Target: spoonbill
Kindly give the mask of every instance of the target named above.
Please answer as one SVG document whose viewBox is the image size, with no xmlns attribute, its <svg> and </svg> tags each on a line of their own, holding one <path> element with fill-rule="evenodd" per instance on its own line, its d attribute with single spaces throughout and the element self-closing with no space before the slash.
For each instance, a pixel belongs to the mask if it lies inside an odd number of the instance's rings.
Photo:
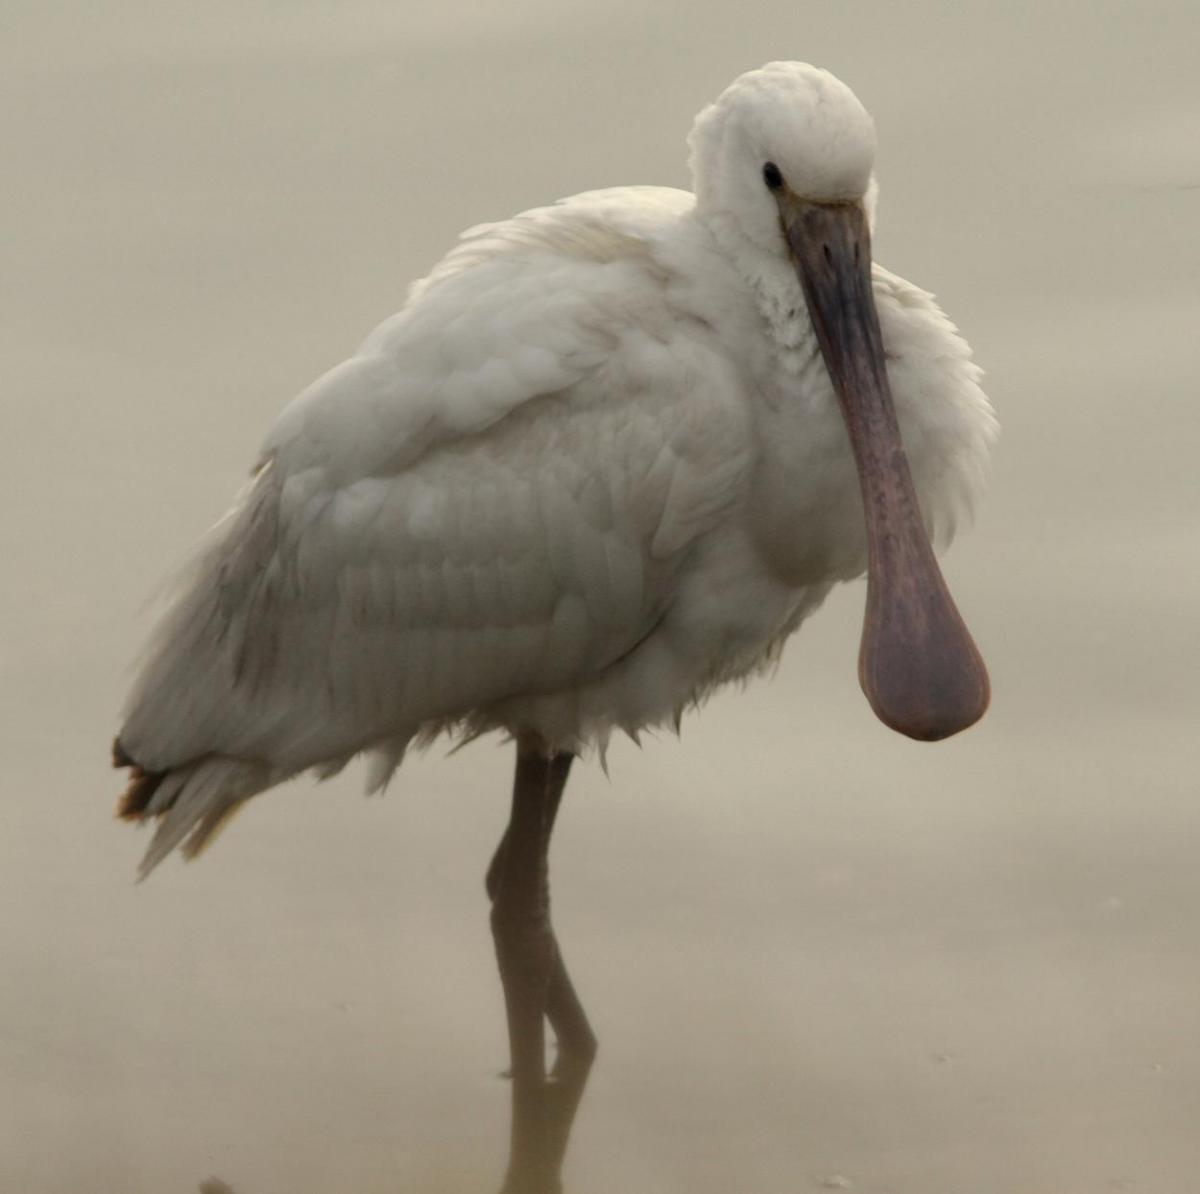
<svg viewBox="0 0 1200 1194">
<path fill-rule="evenodd" d="M 980 490 L 996 424 L 967 345 L 928 294 L 873 263 L 869 244 L 876 203 L 874 123 L 850 88 L 810 64 L 778 61 L 741 76 L 697 116 L 689 141 L 694 192 L 642 186 L 593 191 L 470 230 L 355 353 L 288 404 L 267 436 L 250 481 L 180 580 L 150 641 L 114 746 L 115 765 L 132 768 L 119 815 L 159 823 L 141 867 L 144 876 L 177 846 L 193 857 L 244 801 L 306 770 L 328 778 L 361 752 L 369 756 L 368 788 L 382 789 L 412 743 L 503 730 L 517 743 L 511 818 L 486 876 L 512 1052 L 513 1120 L 507 1191 L 555 1190 L 567 1134 L 596 1043 L 549 924 L 547 853 L 553 825 L 573 757 L 622 732 L 672 724 L 716 687 L 765 667 L 837 582 L 869 575 L 858 675 L 871 707 L 887 725 L 916 739 L 939 740 L 976 722 L 988 705 L 988 674 L 943 582 L 930 544 L 944 545 Z M 544 1021 L 557 1035 L 558 1061 L 546 1074 Z"/>
</svg>

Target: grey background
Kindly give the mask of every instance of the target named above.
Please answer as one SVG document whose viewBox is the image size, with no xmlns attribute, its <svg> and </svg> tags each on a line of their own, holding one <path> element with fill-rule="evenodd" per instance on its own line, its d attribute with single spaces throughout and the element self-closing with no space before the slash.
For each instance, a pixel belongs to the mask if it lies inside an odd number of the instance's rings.
<svg viewBox="0 0 1200 1194">
<path fill-rule="evenodd" d="M 790 1193 L 845 1181 L 873 1194 L 1192 1194 L 1200 1167 L 1197 700 L 1200 101 L 1195 4 L 663 3 L 508 0 L 504 5 L 113 1 L 0 7 L 3 433 L 0 944 L 0 1190 L 168 1194 L 218 1172 L 242 1194 L 486 1190 L 497 1184 L 506 1137 L 505 1039 L 480 879 L 506 813 L 510 754 L 491 741 L 409 762 L 384 800 L 363 802 L 358 772 L 321 787 L 299 782 L 252 805 L 203 863 L 131 883 L 144 838 L 110 819 L 118 783 L 105 758 L 149 592 L 228 502 L 277 408 L 389 313 L 460 228 L 595 185 L 687 182 L 683 140 L 694 112 L 740 71 L 783 56 L 825 64 L 856 88 L 880 127 L 878 258 L 939 295 L 974 345 L 1005 427 L 989 502 L 947 559 L 948 577 L 993 670 L 995 706 L 980 728 L 932 749 L 891 735 L 871 717 L 854 679 L 862 586 L 841 591 L 790 647 L 777 679 L 718 697 L 674 739 L 613 749 L 610 782 L 591 764 L 572 780 L 553 859 L 559 933 L 603 1041 L 568 1163 L 571 1192 Z"/>
</svg>

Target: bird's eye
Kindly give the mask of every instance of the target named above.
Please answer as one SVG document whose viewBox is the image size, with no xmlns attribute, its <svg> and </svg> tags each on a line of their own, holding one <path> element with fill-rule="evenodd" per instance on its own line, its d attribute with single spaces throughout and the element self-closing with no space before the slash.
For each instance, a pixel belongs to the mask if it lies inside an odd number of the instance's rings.
<svg viewBox="0 0 1200 1194">
<path fill-rule="evenodd" d="M 780 188 L 784 183 L 783 177 L 777 165 L 773 162 L 768 161 L 763 167 L 763 179 L 768 189 L 774 191 Z"/>
</svg>

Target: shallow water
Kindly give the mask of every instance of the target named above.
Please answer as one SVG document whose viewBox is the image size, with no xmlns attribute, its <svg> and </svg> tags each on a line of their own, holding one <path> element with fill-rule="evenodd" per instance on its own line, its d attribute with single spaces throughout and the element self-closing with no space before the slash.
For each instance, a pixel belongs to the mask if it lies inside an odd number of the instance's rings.
<svg viewBox="0 0 1200 1194">
<path fill-rule="evenodd" d="M 750 1 L 721 16 L 683 5 L 513 3 L 481 18 L 466 5 L 113 3 L 3 7 L 5 380 L 2 705 L 7 781 L 0 823 L 0 1190 L 167 1194 L 219 1176 L 240 1194 L 488 1191 L 498 1184 L 506 1139 L 505 1036 L 482 893 L 482 873 L 505 816 L 510 758 L 496 743 L 412 761 L 384 800 L 362 801 L 359 774 L 291 786 L 249 808 L 201 866 L 168 865 L 143 887 L 131 883 L 143 839 L 110 819 L 117 784 L 105 758 L 147 594 L 238 485 L 280 403 L 353 346 L 463 227 L 572 191 L 626 180 L 686 184 L 682 139 L 693 112 L 737 72 L 773 57 L 805 57 L 836 69 L 876 114 L 881 143 L 880 260 L 940 295 L 974 344 L 1005 426 L 991 498 L 946 570 L 994 674 L 994 710 L 971 734 L 930 749 L 891 735 L 872 719 L 854 680 L 862 588 L 841 592 L 792 644 L 777 679 L 717 698 L 673 738 L 613 750 L 610 782 L 592 765 L 572 776 L 553 855 L 556 924 L 603 1043 L 567 1161 L 570 1193 L 855 1190 L 881 1194 L 1192 1194 L 1200 1161 L 1197 669 L 1200 547 L 1196 515 L 1200 118 L 1194 5 L 822 6 Z"/>
</svg>

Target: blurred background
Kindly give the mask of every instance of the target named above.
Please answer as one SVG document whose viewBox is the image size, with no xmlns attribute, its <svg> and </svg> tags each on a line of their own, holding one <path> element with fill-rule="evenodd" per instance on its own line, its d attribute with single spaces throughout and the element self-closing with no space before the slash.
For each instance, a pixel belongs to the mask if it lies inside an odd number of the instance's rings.
<svg viewBox="0 0 1200 1194">
<path fill-rule="evenodd" d="M 614 747 L 608 780 L 593 763 L 574 774 L 552 856 L 558 934 L 603 1043 L 568 1159 L 569 1194 L 789 1194 L 822 1187 L 885 1194 L 1193 1194 L 1200 1179 L 1200 803 L 1197 799 L 1200 377 L 1200 84 L 1195 3 L 860 3 L 507 0 L 506 4 L 135 0 L 33 4 L 0 3 L 3 438 L 0 916 L 0 1190 L 129 1194 L 191 1192 L 212 1173 L 243 1194 L 491 1191 L 498 1183 L 507 1139 L 506 1043 L 481 878 L 507 813 L 511 750 L 492 740 L 410 761 L 382 800 L 363 801 L 357 769 L 319 788 L 304 780 L 254 803 L 200 866 L 170 863 L 140 888 L 131 881 L 146 838 L 111 820 L 118 787 L 107 753 L 150 592 L 229 502 L 282 402 L 354 347 L 466 226 L 590 187 L 639 182 L 687 186 L 684 140 L 694 113 L 741 71 L 786 56 L 826 65 L 857 90 L 880 130 L 878 259 L 938 295 L 974 345 L 1004 426 L 989 502 L 947 559 L 947 576 L 992 669 L 995 704 L 981 727 L 935 748 L 898 738 L 875 720 L 857 688 L 855 662 L 864 587 L 845 587 L 791 644 L 776 680 L 717 697 L 674 738 Z"/>
</svg>

